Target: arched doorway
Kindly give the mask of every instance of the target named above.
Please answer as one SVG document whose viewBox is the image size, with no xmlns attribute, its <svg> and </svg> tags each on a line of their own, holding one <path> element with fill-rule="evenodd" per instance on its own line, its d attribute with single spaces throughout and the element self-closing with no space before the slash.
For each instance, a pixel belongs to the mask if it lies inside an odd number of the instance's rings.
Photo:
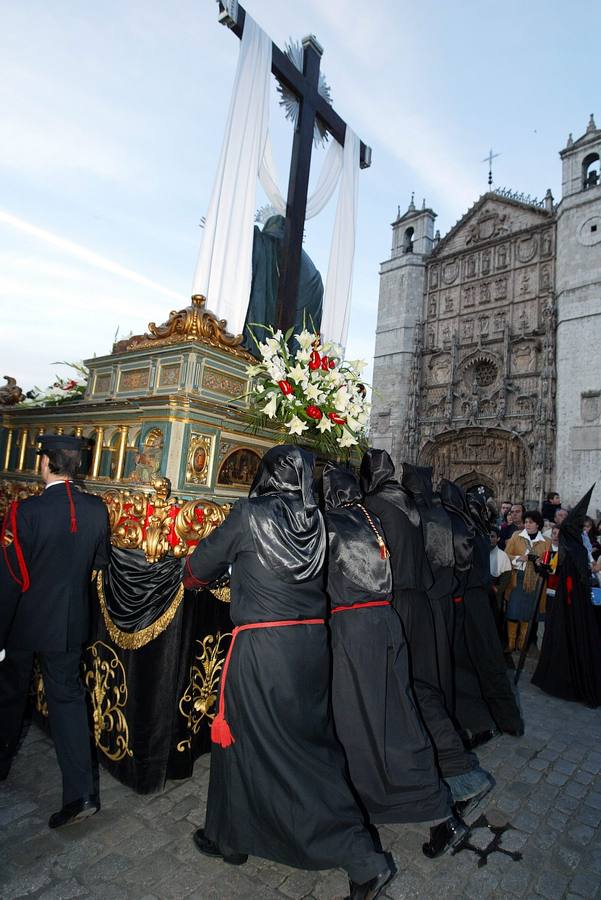
<svg viewBox="0 0 601 900">
<path fill-rule="evenodd" d="M 467 495 L 472 495 L 479 499 L 485 503 L 490 497 L 495 497 L 497 488 L 494 482 L 480 472 L 474 470 L 456 479 L 456 483 L 461 486 Z"/>
<path fill-rule="evenodd" d="M 472 489 L 483 488 L 486 497 L 492 496 L 498 501 L 528 496 L 527 485 L 529 467 L 529 452 L 520 437 L 502 428 L 480 428 L 475 426 L 452 431 L 443 432 L 424 445 L 419 454 L 420 464 L 433 466 L 435 483 L 442 477 L 458 482 L 468 492 Z"/>
</svg>

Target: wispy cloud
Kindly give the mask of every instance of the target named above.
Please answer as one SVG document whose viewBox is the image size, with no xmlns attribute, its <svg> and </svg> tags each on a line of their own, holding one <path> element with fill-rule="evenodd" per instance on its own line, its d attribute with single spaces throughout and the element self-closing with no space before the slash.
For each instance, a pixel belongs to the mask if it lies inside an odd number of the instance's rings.
<svg viewBox="0 0 601 900">
<path fill-rule="evenodd" d="M 139 273 L 94 252 L 85 247 L 39 227 L 16 216 L 6 211 L 0 210 L 0 222 L 6 224 L 57 248 L 63 252 L 92 266 L 149 288 L 164 295 L 180 301 L 181 294 L 166 287 Z"/>
</svg>

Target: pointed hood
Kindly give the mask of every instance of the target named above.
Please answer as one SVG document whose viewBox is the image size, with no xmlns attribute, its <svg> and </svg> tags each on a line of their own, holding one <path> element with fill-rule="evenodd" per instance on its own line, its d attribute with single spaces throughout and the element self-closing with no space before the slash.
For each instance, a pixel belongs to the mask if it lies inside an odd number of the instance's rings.
<svg viewBox="0 0 601 900">
<path fill-rule="evenodd" d="M 391 458 L 387 451 L 371 447 L 363 456 L 360 471 L 360 482 L 363 496 L 377 495 L 399 508 L 409 519 L 412 525 L 419 526 L 420 520 L 416 505 L 408 493 L 400 484 L 395 475 L 395 468 Z"/>
<path fill-rule="evenodd" d="M 432 478 L 433 467 L 418 466 L 403 462 L 401 483 L 404 488 L 416 497 L 420 497 L 426 504 L 430 505 L 433 493 Z"/>
<path fill-rule="evenodd" d="M 324 501 L 326 510 L 338 508 L 346 504 L 353 504 L 361 501 L 362 497 L 358 479 L 351 471 L 343 469 L 331 462 L 327 462 L 323 472 L 322 481 Z"/>
<path fill-rule="evenodd" d="M 568 515 L 561 525 L 559 532 L 559 549 L 558 566 L 563 565 L 567 556 L 569 556 L 582 582 L 589 585 L 591 572 L 588 553 L 582 541 L 584 519 L 587 513 L 593 491 L 596 483 L 595 482 L 586 493 L 570 511 Z"/>
</svg>

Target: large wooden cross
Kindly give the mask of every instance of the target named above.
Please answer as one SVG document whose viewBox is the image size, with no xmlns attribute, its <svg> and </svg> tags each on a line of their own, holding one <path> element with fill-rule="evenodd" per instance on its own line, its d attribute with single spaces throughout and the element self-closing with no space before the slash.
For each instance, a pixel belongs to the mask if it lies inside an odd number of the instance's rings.
<svg viewBox="0 0 601 900">
<path fill-rule="evenodd" d="M 299 71 L 284 52 L 272 42 L 272 72 L 278 80 L 297 96 L 300 105 L 294 134 L 288 187 L 287 206 L 276 313 L 277 327 L 285 331 L 294 324 L 299 282 L 301 257 L 315 121 L 317 117 L 335 140 L 344 147 L 347 125 L 318 91 L 322 47 L 312 35 L 303 39 L 303 72 Z M 243 7 L 235 2 L 226 4 L 219 1 L 220 21 L 231 29 L 238 38 L 242 38 L 246 13 Z M 368 168 L 371 163 L 371 148 L 360 142 L 360 168 Z"/>
</svg>

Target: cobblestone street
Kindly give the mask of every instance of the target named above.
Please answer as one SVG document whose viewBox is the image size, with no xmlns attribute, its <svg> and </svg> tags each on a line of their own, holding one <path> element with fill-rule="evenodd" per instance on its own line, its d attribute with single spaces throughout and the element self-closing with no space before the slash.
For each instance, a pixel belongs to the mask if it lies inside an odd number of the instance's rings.
<svg viewBox="0 0 601 900">
<path fill-rule="evenodd" d="M 340 870 L 320 873 L 300 871 L 253 858 L 240 868 L 203 858 L 192 845 L 191 832 L 204 821 L 209 756 L 199 759 L 192 780 L 168 783 L 163 794 L 141 797 L 103 773 L 101 777 L 102 813 L 82 824 L 54 832 L 47 829 L 47 817 L 60 806 L 60 780 L 51 742 L 37 727 L 32 726 L 7 781 L 0 788 L 0 897 L 4 900 L 26 897 L 54 900 L 82 897 L 122 900 L 167 900 L 187 897 L 214 900 L 241 898 L 261 900 L 326 900 L 347 896 L 347 879 Z M 392 900 L 403 898 L 592 898 L 601 896 L 601 712 L 550 698 L 529 685 L 527 674 L 521 684 L 527 731 L 521 740 L 503 737 L 481 749 L 481 762 L 494 773 L 497 785 L 488 802 L 471 817 L 478 820 L 483 813 L 491 827 L 512 825 L 498 837 L 485 823 L 473 831 L 470 850 L 429 862 L 420 852 L 427 828 L 420 826 L 381 827 L 382 845 L 393 853 L 399 872 L 384 895 Z M 497 840 L 498 849 L 484 858 L 477 853 Z"/>
</svg>

